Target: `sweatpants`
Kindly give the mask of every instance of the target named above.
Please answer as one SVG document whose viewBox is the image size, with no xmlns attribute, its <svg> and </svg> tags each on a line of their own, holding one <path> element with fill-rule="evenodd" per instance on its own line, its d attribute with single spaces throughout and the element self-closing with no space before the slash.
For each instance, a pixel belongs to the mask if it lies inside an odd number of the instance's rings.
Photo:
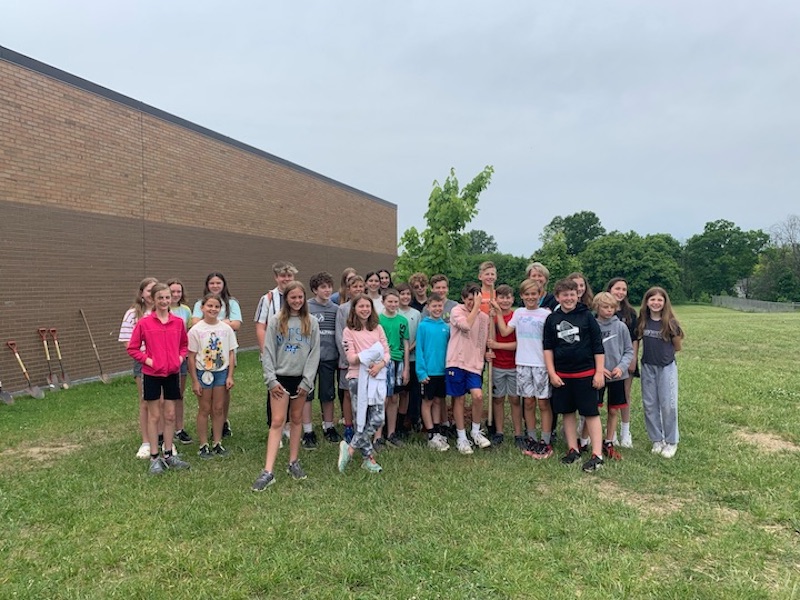
<svg viewBox="0 0 800 600">
<path fill-rule="evenodd" d="M 366 421 L 363 431 L 358 431 L 358 426 L 350 443 L 350 447 L 360 451 L 365 458 L 374 454 L 374 450 L 372 442 L 375 433 L 379 428 L 383 426 L 385 418 L 385 407 L 383 403 L 380 404 L 367 406 Z M 353 414 L 357 415 L 358 397 L 358 378 L 348 380 L 353 406 Z"/>
<path fill-rule="evenodd" d="M 677 444 L 679 440 L 678 421 L 678 380 L 677 365 L 675 361 L 664 367 L 642 363 L 641 370 L 642 402 L 646 429 L 651 442 L 659 442 L 663 441 L 669 444 Z"/>
</svg>

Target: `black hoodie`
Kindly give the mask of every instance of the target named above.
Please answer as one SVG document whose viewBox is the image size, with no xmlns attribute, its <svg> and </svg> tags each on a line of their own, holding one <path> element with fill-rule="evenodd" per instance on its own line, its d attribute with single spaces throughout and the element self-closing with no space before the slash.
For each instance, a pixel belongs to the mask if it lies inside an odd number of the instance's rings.
<svg viewBox="0 0 800 600">
<path fill-rule="evenodd" d="M 579 302 L 575 309 L 568 313 L 563 313 L 560 307 L 548 316 L 544 325 L 543 342 L 544 350 L 553 350 L 555 368 L 557 372 L 566 373 L 575 373 L 593 371 L 595 367 L 595 355 L 604 353 L 601 331 L 595 318 L 585 305 Z"/>
</svg>

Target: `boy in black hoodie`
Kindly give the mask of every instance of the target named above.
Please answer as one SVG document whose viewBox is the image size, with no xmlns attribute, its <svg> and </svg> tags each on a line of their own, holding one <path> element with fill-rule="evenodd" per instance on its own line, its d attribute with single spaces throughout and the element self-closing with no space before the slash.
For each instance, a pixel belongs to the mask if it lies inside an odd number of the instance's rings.
<svg viewBox="0 0 800 600">
<path fill-rule="evenodd" d="M 575 410 L 584 418 L 592 444 L 592 457 L 581 467 L 588 472 L 595 471 L 603 465 L 602 450 L 602 429 L 598 407 L 598 390 L 604 386 L 604 354 L 601 331 L 596 320 L 587 307 L 578 301 L 576 282 L 569 280 L 561 280 L 554 286 L 554 294 L 560 305 L 547 319 L 544 326 L 543 340 L 544 356 L 552 388 L 553 411 L 563 416 L 568 453 L 560 461 L 565 464 L 571 464 L 580 459 L 577 440 Z"/>
</svg>

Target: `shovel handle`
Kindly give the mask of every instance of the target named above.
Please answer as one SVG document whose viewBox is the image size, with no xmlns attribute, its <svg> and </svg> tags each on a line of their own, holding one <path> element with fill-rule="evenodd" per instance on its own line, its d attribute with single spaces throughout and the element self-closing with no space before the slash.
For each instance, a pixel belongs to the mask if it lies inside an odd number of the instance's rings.
<svg viewBox="0 0 800 600">
<path fill-rule="evenodd" d="M 15 340 L 11 340 L 7 342 L 8 347 L 12 350 L 27 380 L 30 381 L 28 373 L 22 360 L 17 350 L 17 346 Z"/>
<path fill-rule="evenodd" d="M 47 362 L 50 363 L 51 359 L 49 350 L 49 346 L 47 340 L 48 330 L 45 328 L 39 328 L 38 331 L 42 341 L 46 357 Z"/>
<path fill-rule="evenodd" d="M 59 361 L 63 360 L 60 350 L 60 346 L 58 341 L 57 330 L 54 328 L 50 328 L 49 332 L 53 340 L 56 351 L 57 356 Z"/>
<path fill-rule="evenodd" d="M 57 329 L 55 328 L 50 328 L 48 331 L 54 342 L 57 341 L 58 338 L 57 333 Z"/>
</svg>

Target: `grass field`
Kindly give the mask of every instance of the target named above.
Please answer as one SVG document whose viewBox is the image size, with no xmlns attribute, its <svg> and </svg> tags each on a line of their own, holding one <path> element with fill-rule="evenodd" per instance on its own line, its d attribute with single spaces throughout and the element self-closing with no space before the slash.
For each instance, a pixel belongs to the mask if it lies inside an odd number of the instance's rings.
<svg viewBox="0 0 800 600">
<path fill-rule="evenodd" d="M 624 459 L 590 475 L 556 460 L 534 461 L 506 446 L 464 457 L 452 451 L 434 455 L 419 442 L 378 456 L 385 472 L 373 477 L 353 465 L 344 477 L 335 468 L 336 448 L 329 444 L 300 455 L 309 480 L 294 483 L 283 471 L 288 450 L 281 450 L 276 484 L 260 495 L 249 490 L 264 461 L 264 389 L 255 352 L 241 356 L 231 416 L 234 431 L 228 459 L 202 462 L 195 455 L 197 444 L 182 448 L 193 470 L 148 478 L 146 461 L 137 460 L 136 388 L 129 376 L 105 386 L 96 382 L 49 395 L 43 401 L 20 397 L 14 406 L 0 406 L 0 598 L 577 598 L 765 598 L 800 598 L 800 314 L 749 314 L 695 306 L 677 308 L 688 337 L 679 358 L 681 441 L 676 458 L 669 460 L 649 453 L 636 383 L 633 417 L 634 449 L 624 451 Z"/>
</svg>

